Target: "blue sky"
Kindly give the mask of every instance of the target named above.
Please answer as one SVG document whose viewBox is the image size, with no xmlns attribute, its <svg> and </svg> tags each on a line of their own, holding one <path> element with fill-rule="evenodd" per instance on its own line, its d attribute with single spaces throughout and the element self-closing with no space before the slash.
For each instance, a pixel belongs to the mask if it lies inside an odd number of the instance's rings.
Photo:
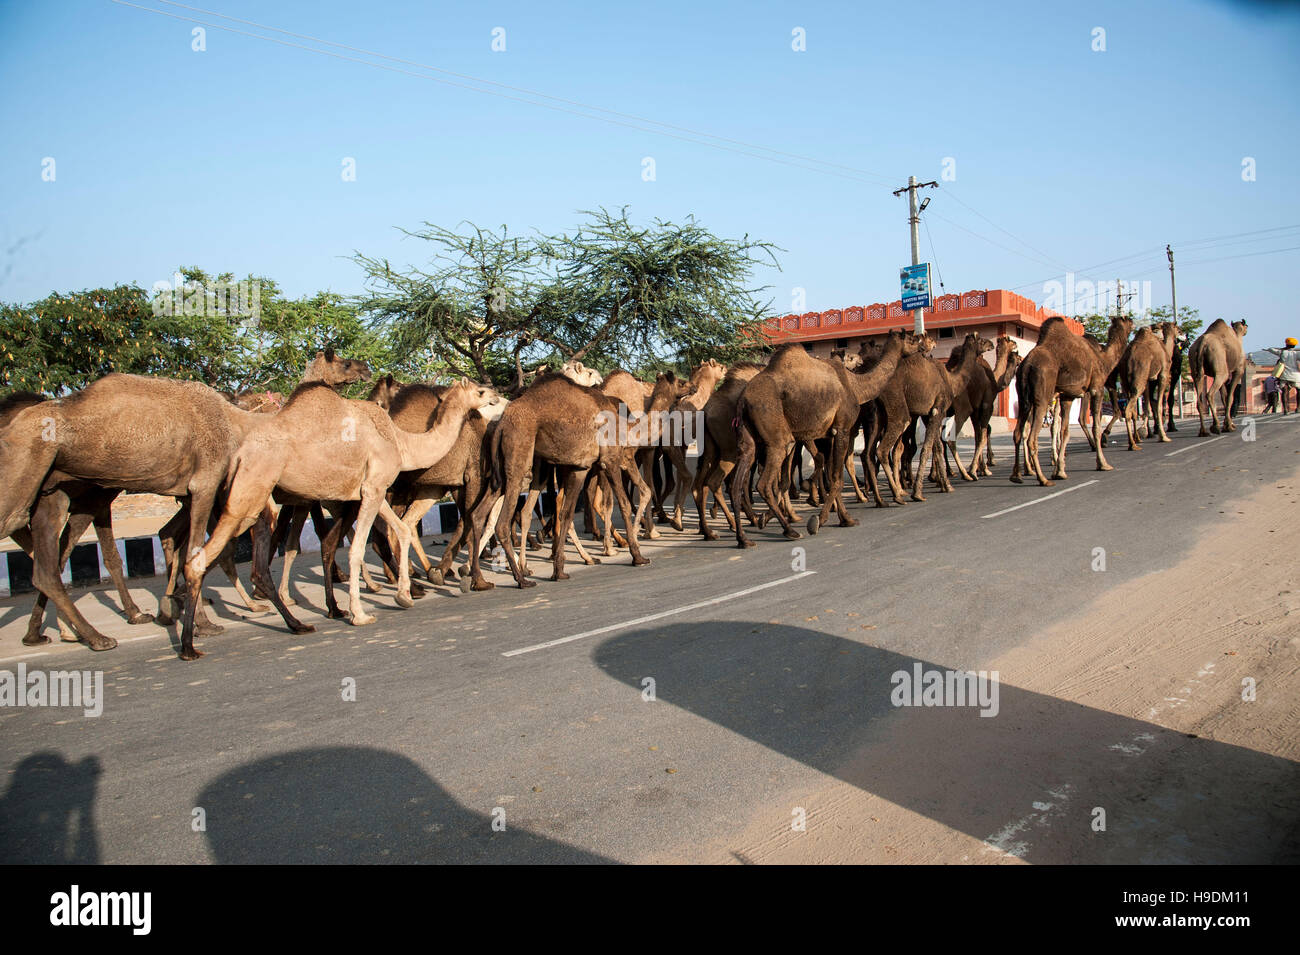
<svg viewBox="0 0 1300 955">
<path fill-rule="evenodd" d="M 1296 293 L 1286 280 L 1300 267 L 1297 93 L 1300 88 L 1300 13 L 1265 3 L 880 4 L 726 3 L 254 3 L 249 0 L 194 0 L 195 7 L 749 144 L 738 153 L 658 134 L 638 119 L 618 125 L 209 28 L 203 53 L 191 50 L 194 24 L 107 0 L 37 3 L 0 2 L 0 300 L 30 300 L 48 293 L 132 281 L 148 287 L 182 265 L 272 276 L 292 295 L 361 289 L 354 249 L 408 265 L 426 252 L 397 231 L 426 220 L 555 232 L 576 226 L 581 208 L 628 206 L 634 220 L 695 218 L 720 235 L 752 235 L 779 244 L 782 270 L 761 273 L 777 312 L 790 310 L 798 286 L 810 310 L 894 299 L 909 252 L 905 201 L 890 194 L 910 175 L 939 180 L 949 156 L 957 177 L 933 192 L 921 257 L 936 260 L 948 291 L 1007 286 L 1042 302 L 1049 280 L 1150 280 L 1152 305 L 1168 303 L 1167 241 L 1178 254 L 1179 302 L 1201 308 L 1202 318 L 1249 319 L 1254 349 L 1300 332 Z M 300 43 L 305 41 L 151 0 L 139 6 Z M 769 162 L 756 146 L 809 158 Z M 344 156 L 356 159 L 356 181 L 341 177 Z M 495 27 L 505 29 L 505 52 L 490 49 Z M 805 30 L 806 51 L 792 50 L 793 29 Z M 55 159 L 55 181 L 41 180 L 45 157 Z M 655 181 L 642 179 L 644 157 L 655 159 Z M 1254 159 L 1255 181 L 1242 180 L 1245 158 Z M 1092 50 L 1097 27 L 1105 30 L 1105 52 Z"/>
</svg>

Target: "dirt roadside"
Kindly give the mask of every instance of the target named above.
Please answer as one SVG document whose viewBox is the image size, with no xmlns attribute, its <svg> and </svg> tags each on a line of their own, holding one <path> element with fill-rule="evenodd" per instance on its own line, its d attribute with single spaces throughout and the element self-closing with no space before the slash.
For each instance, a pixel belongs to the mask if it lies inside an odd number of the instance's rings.
<svg viewBox="0 0 1300 955">
<path fill-rule="evenodd" d="M 987 665 L 1001 674 L 1001 718 L 983 720 L 951 707 L 906 711 L 892 720 L 887 736 L 840 767 L 819 791 L 796 790 L 756 811 L 740 835 L 646 861 L 734 863 L 1207 863 L 1300 862 L 1300 544 L 1300 471 L 1225 508 L 1225 521 L 1176 566 L 1127 581 L 1097 600 L 1083 614 L 1051 627 Z M 792 806 L 807 813 L 804 832 L 792 827 Z M 1255 700 L 1243 700 L 1247 679 L 1254 681 Z M 1099 808 L 1107 829 L 1096 829 Z"/>
</svg>

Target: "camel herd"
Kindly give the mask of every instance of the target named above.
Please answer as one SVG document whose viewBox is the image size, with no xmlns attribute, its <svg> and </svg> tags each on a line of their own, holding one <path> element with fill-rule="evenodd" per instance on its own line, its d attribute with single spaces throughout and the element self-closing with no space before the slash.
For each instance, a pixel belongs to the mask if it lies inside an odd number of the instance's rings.
<svg viewBox="0 0 1300 955">
<path fill-rule="evenodd" d="M 131 599 L 113 540 L 110 506 L 121 491 L 174 496 L 182 506 L 159 534 L 168 573 L 156 623 L 181 623 L 181 659 L 197 659 L 194 637 L 221 632 L 204 613 L 201 586 L 209 567 L 219 564 L 251 611 L 277 609 L 293 633 L 312 631 L 291 613 L 290 571 L 306 518 L 319 522 L 328 614 L 362 626 L 376 619 L 362 605 L 361 584 L 380 592 L 364 563 L 367 545 L 376 550 L 401 608 L 425 593 L 410 576 L 411 551 L 434 584 L 451 578 L 462 547 L 469 557 L 458 573 L 463 591 L 489 589 L 478 560 L 491 539 L 520 587 L 528 587 L 529 540 L 551 538 L 552 580 L 565 580 L 566 541 L 587 563 L 597 563 L 575 531 L 574 510 L 584 503 L 587 529 L 609 557 L 625 546 L 634 565 L 648 564 L 637 539 L 658 536 L 657 522 L 681 530 L 685 495 L 692 493 L 702 537 L 719 539 L 709 520 L 720 512 L 741 547 L 755 546 L 744 530 L 775 519 L 788 539 L 800 538 L 796 502 L 807 492 L 808 532 L 815 534 L 834 511 L 842 526 L 854 526 L 843 501 L 845 471 L 859 502 L 866 502 L 851 455 L 860 435 L 862 473 L 876 507 L 886 507 L 876 478 L 882 469 L 894 502 L 924 501 L 924 478 L 950 493 L 952 465 L 967 482 L 992 474 L 991 419 L 997 396 L 1015 380 L 1020 403 L 1011 481 L 1064 479 L 1071 404 L 1081 401 L 1098 470 L 1109 470 L 1101 427 L 1103 396 L 1123 388 L 1129 449 L 1141 449 L 1140 395 L 1162 442 L 1178 329 L 1172 322 L 1134 331 L 1130 318 L 1114 319 L 1105 342 L 1074 334 L 1060 318 L 1043 323 L 1038 343 L 1022 360 L 1013 338 L 991 341 L 970 333 L 944 362 L 931 357 L 933 337 L 897 332 L 821 359 L 794 343 L 779 346 L 764 364 L 703 362 L 687 380 L 665 371 L 649 382 L 620 370 L 604 376 L 574 360 L 507 397 L 463 379 L 449 386 L 378 379 L 366 400 L 343 398 L 340 387 L 373 379 L 366 364 L 321 351 L 292 395 L 224 393 L 193 382 L 113 373 L 64 398 L 18 393 L 0 401 L 0 537 L 11 536 L 32 556 L 37 599 L 24 644 L 41 644 L 46 599 L 55 601 L 62 637 L 104 651 L 117 645 L 80 614 L 60 579 L 72 548 L 93 522 L 130 624 L 155 622 Z M 1245 371 L 1244 324 L 1219 320 L 1189 350 L 1202 436 L 1221 430 L 1213 398 L 1223 401 L 1222 429 L 1232 431 L 1231 396 Z M 459 505 L 460 521 L 436 567 L 420 547 L 419 520 L 447 494 Z M 252 594 L 243 587 L 232 558 L 232 539 L 252 528 Z M 349 534 L 349 613 L 334 601 L 336 550 Z M 556 491 L 553 520 L 530 534 L 536 498 L 548 485 Z M 1038 459 L 1038 434 L 1051 413 L 1053 478 L 1047 478 Z M 970 421 L 976 446 L 968 467 L 960 460 L 953 435 Z M 270 576 L 270 555 L 283 547 L 285 558 L 278 587 Z M 692 443 L 700 456 L 692 473 L 686 451 Z M 766 509 L 753 509 L 755 487 Z"/>
</svg>

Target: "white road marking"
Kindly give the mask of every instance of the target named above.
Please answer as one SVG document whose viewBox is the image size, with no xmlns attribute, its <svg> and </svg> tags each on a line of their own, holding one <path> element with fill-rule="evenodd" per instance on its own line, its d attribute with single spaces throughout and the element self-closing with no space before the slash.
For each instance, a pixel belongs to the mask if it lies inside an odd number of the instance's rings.
<svg viewBox="0 0 1300 955">
<path fill-rule="evenodd" d="M 1067 493 L 1098 483 L 1098 479 L 1093 479 L 1034 500 L 1013 506 L 990 514 L 982 515 L 981 519 L 993 518 L 1010 512 L 1055 498 Z"/>
<path fill-rule="evenodd" d="M 1198 439 L 1196 443 L 1175 451 L 1166 453 L 1165 457 L 1174 456 L 1189 451 L 1198 449 L 1214 442 L 1230 436 L 1231 435 L 1224 434 L 1217 437 L 1206 440 L 1202 440 Z"/>
<path fill-rule="evenodd" d="M 787 577 L 707 600 L 698 602 L 670 610 L 648 615 L 592 630 L 526 647 L 504 652 L 503 656 L 510 657 L 550 648 L 589 637 L 599 635 L 661 619 L 694 610 L 716 605 L 763 590 L 795 581 L 814 574 L 814 571 L 805 571 Z"/>
</svg>

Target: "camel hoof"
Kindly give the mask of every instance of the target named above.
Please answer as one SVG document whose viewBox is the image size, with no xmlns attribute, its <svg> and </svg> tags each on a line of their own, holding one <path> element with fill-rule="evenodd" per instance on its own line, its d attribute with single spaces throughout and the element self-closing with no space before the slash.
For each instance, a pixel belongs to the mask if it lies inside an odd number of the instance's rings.
<svg viewBox="0 0 1300 955">
<path fill-rule="evenodd" d="M 1203 426 L 1198 433 L 1198 437 L 1204 437 L 1208 436 L 1210 432 L 1208 432 Z"/>
<path fill-rule="evenodd" d="M 412 581 L 410 584 L 410 594 L 415 599 L 420 599 L 426 596 L 427 590 Z"/>
<path fill-rule="evenodd" d="M 253 601 L 248 607 L 249 613 L 265 613 L 272 609 L 272 605 L 271 604 L 258 601 Z"/>
<path fill-rule="evenodd" d="M 668 522 L 673 529 L 677 531 L 683 531 L 683 525 L 680 519 L 674 518 Z"/>
<path fill-rule="evenodd" d="M 1159 438 L 1159 443 L 1172 443 L 1172 439 L 1168 438 L 1167 435 Z"/>
<path fill-rule="evenodd" d="M 820 525 L 819 515 L 814 514 L 809 517 L 806 526 L 809 535 L 815 536 L 818 532 Z"/>
<path fill-rule="evenodd" d="M 398 593 L 395 597 L 395 601 L 400 608 L 409 609 L 414 606 L 414 601 L 411 595 L 409 594 Z"/>
<path fill-rule="evenodd" d="M 154 615 L 142 612 L 139 612 L 128 617 L 128 623 L 131 625 L 149 624 L 154 622 Z"/>
<path fill-rule="evenodd" d="M 201 624 L 196 624 L 194 631 L 196 635 L 203 637 L 215 636 L 224 633 L 226 627 L 214 623 L 208 622 Z"/>
<path fill-rule="evenodd" d="M 192 648 L 188 650 L 182 649 L 179 656 L 182 661 L 194 661 L 205 655 L 202 651 Z"/>
<path fill-rule="evenodd" d="M 471 591 L 472 583 L 469 578 L 461 577 L 459 581 L 459 589 L 462 593 L 467 594 Z"/>
<path fill-rule="evenodd" d="M 382 594 L 382 588 L 377 584 L 366 584 L 365 587 L 367 593 L 374 595 Z"/>
<path fill-rule="evenodd" d="M 1042 486 L 1047 487 L 1054 486 L 1056 480 L 1050 479 L 1049 479 L 1039 481 L 1041 487 Z"/>
<path fill-rule="evenodd" d="M 560 571 L 554 571 L 550 579 L 554 581 L 566 580 L 571 579 L 571 575 L 566 572 Z"/>
<path fill-rule="evenodd" d="M 332 619 L 345 619 L 349 616 L 339 608 L 335 608 L 331 610 L 327 610 L 326 617 Z"/>
<path fill-rule="evenodd" d="M 642 566 L 647 565 L 651 562 L 650 558 L 643 557 L 634 557 L 632 561 L 632 566 Z"/>
<path fill-rule="evenodd" d="M 518 586 L 522 589 L 537 587 L 537 582 L 525 578 L 525 579 L 518 581 Z"/>
<path fill-rule="evenodd" d="M 840 522 L 839 526 L 844 527 L 854 527 L 859 525 L 859 521 L 851 517 L 847 517 Z"/>
<path fill-rule="evenodd" d="M 314 633 L 316 630 L 315 626 L 300 624 L 290 628 L 291 632 L 298 634 Z"/>
<path fill-rule="evenodd" d="M 1106 463 L 1103 464 L 1099 464 L 1096 469 L 1099 471 L 1110 471 L 1115 470 L 1113 466 Z"/>
<path fill-rule="evenodd" d="M 746 538 L 741 540 L 737 542 L 737 547 L 742 549 L 751 548 L 756 546 L 754 542 Z"/>
<path fill-rule="evenodd" d="M 1023 477 L 1014 474 L 1010 476 L 1010 481 L 1017 484 L 1023 484 Z"/>
<path fill-rule="evenodd" d="M 476 591 L 483 591 L 490 590 L 495 588 L 495 584 L 480 578 L 471 583 L 470 589 Z"/>
<path fill-rule="evenodd" d="M 792 529 L 783 532 L 784 537 L 789 540 L 794 540 L 801 539 L 802 535 L 798 532 Z"/>
<path fill-rule="evenodd" d="M 69 643 L 80 643 L 81 641 L 79 637 L 73 632 L 64 630 L 60 627 L 60 642 Z"/>
<path fill-rule="evenodd" d="M 87 638 L 86 642 L 91 650 L 99 652 L 104 651 L 111 650 L 117 647 L 118 643 L 116 639 L 104 636 Z"/>
<path fill-rule="evenodd" d="M 363 626 L 372 624 L 376 622 L 376 618 L 369 614 L 362 613 L 358 614 L 352 614 L 351 619 L 352 626 Z"/>
<path fill-rule="evenodd" d="M 704 532 L 702 536 L 705 541 L 715 541 L 719 540 L 719 536 L 714 532 L 708 531 Z"/>
<path fill-rule="evenodd" d="M 430 582 L 436 585 L 443 585 L 445 582 L 444 574 L 440 571 L 435 569 L 435 570 L 430 571 L 428 575 Z"/>
<path fill-rule="evenodd" d="M 296 606 L 297 604 L 296 599 L 286 593 L 280 595 L 281 603 L 286 606 Z"/>
</svg>

